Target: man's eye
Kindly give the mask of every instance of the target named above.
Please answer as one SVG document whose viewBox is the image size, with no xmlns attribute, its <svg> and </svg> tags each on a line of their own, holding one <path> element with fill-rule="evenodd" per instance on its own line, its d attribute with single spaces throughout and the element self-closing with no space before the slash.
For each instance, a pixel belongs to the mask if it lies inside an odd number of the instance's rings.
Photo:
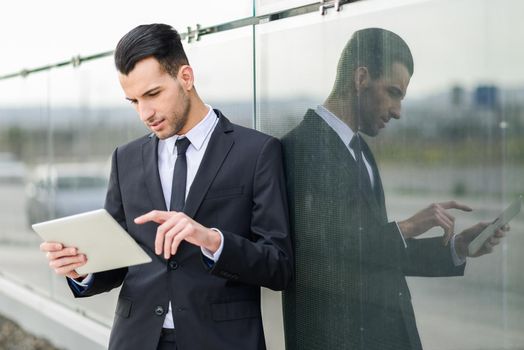
<svg viewBox="0 0 524 350">
<path fill-rule="evenodd" d="M 129 100 L 129 102 L 133 105 L 137 104 L 138 102 L 135 100 Z"/>
<path fill-rule="evenodd" d="M 148 96 L 152 97 L 157 95 L 160 93 L 158 92 L 151 92 L 153 93 L 149 93 Z"/>
<path fill-rule="evenodd" d="M 389 89 L 390 94 L 394 97 L 401 97 L 402 95 L 402 94 L 399 90 L 395 88 L 390 88 L 392 89 Z"/>
</svg>

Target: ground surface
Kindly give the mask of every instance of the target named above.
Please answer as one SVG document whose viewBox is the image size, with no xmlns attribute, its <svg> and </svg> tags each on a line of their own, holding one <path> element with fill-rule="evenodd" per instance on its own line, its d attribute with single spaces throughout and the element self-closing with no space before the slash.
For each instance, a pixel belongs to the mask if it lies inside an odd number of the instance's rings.
<svg viewBox="0 0 524 350">
<path fill-rule="evenodd" d="M 58 350 L 58 348 L 54 347 L 46 340 L 38 338 L 26 332 L 15 323 L 1 316 L 0 317 L 0 350 Z"/>
</svg>

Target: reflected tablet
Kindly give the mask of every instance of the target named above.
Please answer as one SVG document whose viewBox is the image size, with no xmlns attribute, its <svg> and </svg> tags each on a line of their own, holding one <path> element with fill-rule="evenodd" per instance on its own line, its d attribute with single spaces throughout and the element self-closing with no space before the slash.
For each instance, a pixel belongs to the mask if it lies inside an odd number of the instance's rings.
<svg viewBox="0 0 524 350">
<path fill-rule="evenodd" d="M 77 247 L 79 252 L 87 256 L 87 263 L 76 270 L 79 274 L 84 274 L 97 272 L 150 262 L 152 260 L 135 241 L 113 218 L 105 209 L 102 209 L 31 225 L 35 232 L 46 241 L 59 242 L 68 247 Z"/>
<path fill-rule="evenodd" d="M 522 195 L 521 195 L 508 207 L 490 224 L 470 243 L 468 247 L 468 251 L 469 255 L 473 255 L 477 253 L 488 239 L 491 237 L 493 237 L 498 229 L 507 224 L 520 212 L 522 204 Z"/>
</svg>

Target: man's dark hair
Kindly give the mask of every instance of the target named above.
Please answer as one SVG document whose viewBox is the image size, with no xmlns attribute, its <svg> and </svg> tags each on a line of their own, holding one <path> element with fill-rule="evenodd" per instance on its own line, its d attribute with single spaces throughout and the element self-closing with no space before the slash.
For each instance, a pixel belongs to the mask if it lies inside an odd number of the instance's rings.
<svg viewBox="0 0 524 350">
<path fill-rule="evenodd" d="M 385 70 L 389 69 L 393 63 L 399 63 L 405 66 L 411 76 L 414 71 L 414 65 L 411 52 L 405 41 L 398 35 L 390 31 L 380 28 L 367 28 L 355 32 L 344 48 L 339 61 L 337 71 L 337 76 L 334 89 L 336 93 L 347 93 L 350 86 L 354 86 L 353 81 L 355 70 L 359 67 L 366 67 L 372 79 L 376 79 L 382 76 Z"/>
<path fill-rule="evenodd" d="M 182 65 L 189 64 L 187 57 L 184 51 L 179 33 L 175 29 L 168 25 L 164 24 L 151 24 L 147 25 L 141 25 L 133 29 L 123 36 L 118 43 L 114 54 L 115 64 L 118 71 L 124 75 L 128 75 L 139 61 L 149 57 L 154 57 L 168 74 L 175 77 L 179 69 Z"/>
</svg>

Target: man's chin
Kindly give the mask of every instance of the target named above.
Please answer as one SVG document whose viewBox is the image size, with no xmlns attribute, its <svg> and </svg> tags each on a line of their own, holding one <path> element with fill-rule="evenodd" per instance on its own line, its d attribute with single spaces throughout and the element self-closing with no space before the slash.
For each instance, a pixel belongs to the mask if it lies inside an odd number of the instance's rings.
<svg viewBox="0 0 524 350">
<path fill-rule="evenodd" d="M 359 131 L 370 137 L 374 137 L 378 135 L 380 131 L 380 129 L 376 128 L 378 129 L 363 129 Z"/>
<path fill-rule="evenodd" d="M 181 124 L 181 125 L 177 123 L 178 124 L 172 125 L 165 125 L 162 129 L 158 130 L 150 130 L 161 140 L 169 138 L 176 135 L 180 135 L 181 132 L 185 124 Z"/>
<path fill-rule="evenodd" d="M 175 132 L 170 132 L 166 130 L 163 130 L 159 131 L 153 131 L 153 132 L 158 139 L 162 140 L 166 139 L 175 135 Z"/>
</svg>

